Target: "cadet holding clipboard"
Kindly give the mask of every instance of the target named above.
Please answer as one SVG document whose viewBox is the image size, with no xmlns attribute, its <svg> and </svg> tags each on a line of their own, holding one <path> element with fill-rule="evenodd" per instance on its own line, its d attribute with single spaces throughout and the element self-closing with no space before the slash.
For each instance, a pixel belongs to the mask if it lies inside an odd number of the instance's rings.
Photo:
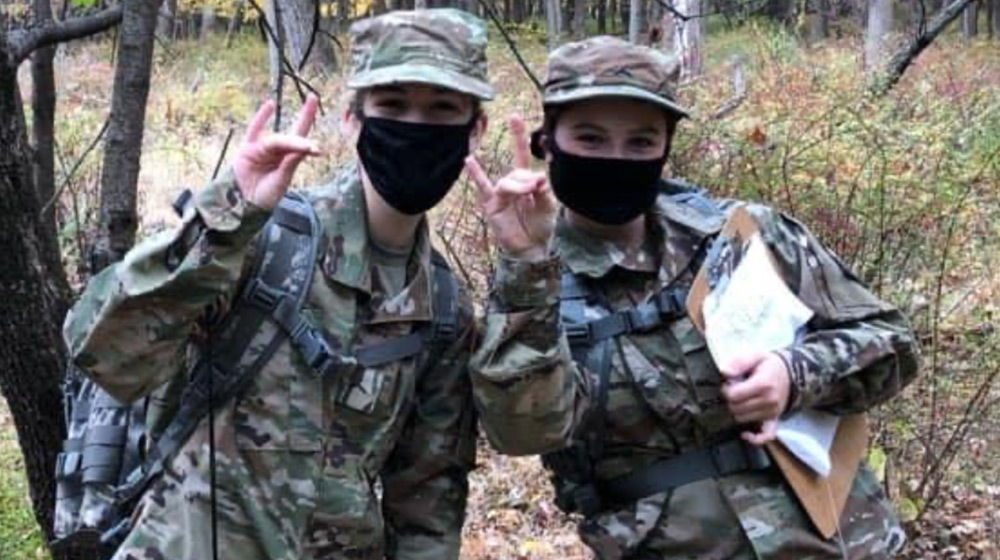
<svg viewBox="0 0 1000 560">
<path fill-rule="evenodd" d="M 782 456 L 762 450 L 774 440 L 778 418 L 797 411 L 821 410 L 846 418 L 887 400 L 915 377 L 919 361 L 916 343 L 905 316 L 873 294 L 799 222 L 767 207 L 713 199 L 679 182 L 660 179 L 677 123 L 687 115 L 672 92 L 674 60 L 662 53 L 605 36 L 566 45 L 550 54 L 545 78 L 544 125 L 531 141 L 534 154 L 545 159 L 547 173 L 530 169 L 524 123 L 512 119 L 516 169 L 493 182 L 472 158 L 468 168 L 479 189 L 485 217 L 502 252 L 493 283 L 483 336 L 472 361 L 473 387 L 480 418 L 493 446 L 510 455 L 540 454 L 553 476 L 559 506 L 582 515 L 579 534 L 599 559 L 707 559 L 892 558 L 906 539 L 873 475 L 862 466 L 843 478 L 846 492 L 832 484 L 826 489 L 845 501 L 839 514 L 832 514 L 834 535 L 804 502 Z M 775 351 L 749 352 L 728 363 L 716 365 L 696 324 L 689 294 L 714 242 L 737 210 L 749 218 L 772 257 L 781 280 L 812 314 L 799 341 Z"/>
</svg>

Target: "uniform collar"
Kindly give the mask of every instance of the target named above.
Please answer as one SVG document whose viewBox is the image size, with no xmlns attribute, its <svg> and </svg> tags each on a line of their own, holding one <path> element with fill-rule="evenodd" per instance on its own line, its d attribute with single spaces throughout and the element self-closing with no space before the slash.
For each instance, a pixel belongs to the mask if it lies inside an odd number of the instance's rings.
<svg viewBox="0 0 1000 560">
<path fill-rule="evenodd" d="M 649 258 L 659 258 L 657 270 L 660 282 L 666 286 L 685 271 L 706 239 L 718 233 L 721 229 L 724 219 L 721 213 L 709 211 L 671 196 L 661 195 L 647 215 L 647 235 L 652 236 L 657 253 Z M 569 225 L 563 212 L 559 218 L 555 233 L 555 249 L 565 266 L 573 273 L 599 279 L 615 268 L 636 269 L 628 262 L 635 257 L 627 254 L 614 243 L 595 238 Z"/>
<path fill-rule="evenodd" d="M 371 265 L 371 250 L 364 190 L 357 165 L 350 165 L 340 171 L 332 182 L 316 193 L 316 210 L 323 226 L 325 249 L 321 270 L 329 280 L 373 297 L 373 315 L 368 322 L 373 323 L 402 321 L 431 320 L 431 244 L 426 218 L 418 225 L 414 249 L 407 266 L 409 282 L 398 295 L 390 299 L 384 299 L 373 284 Z"/>
</svg>

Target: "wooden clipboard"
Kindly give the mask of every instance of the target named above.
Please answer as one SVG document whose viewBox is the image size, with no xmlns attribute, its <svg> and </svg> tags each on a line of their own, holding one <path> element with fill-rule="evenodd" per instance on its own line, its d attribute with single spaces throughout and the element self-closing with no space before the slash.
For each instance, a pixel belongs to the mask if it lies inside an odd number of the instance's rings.
<svg viewBox="0 0 1000 560">
<path fill-rule="evenodd" d="M 837 532 L 839 518 L 846 503 L 854 477 L 867 449 L 868 437 L 867 417 L 864 413 L 841 417 L 831 451 L 831 474 L 822 478 L 790 453 L 781 443 L 774 441 L 767 444 L 766 449 L 779 468 L 817 530 L 827 539 L 832 538 Z M 745 208 L 740 207 L 733 211 L 723 227 L 720 235 L 737 239 L 736 247 L 746 248 L 746 242 L 759 230 L 758 224 Z M 687 301 L 688 312 L 693 324 L 704 334 L 705 329 L 702 305 L 709 290 L 704 266 L 696 276 Z M 768 253 L 774 265 L 774 257 Z"/>
</svg>

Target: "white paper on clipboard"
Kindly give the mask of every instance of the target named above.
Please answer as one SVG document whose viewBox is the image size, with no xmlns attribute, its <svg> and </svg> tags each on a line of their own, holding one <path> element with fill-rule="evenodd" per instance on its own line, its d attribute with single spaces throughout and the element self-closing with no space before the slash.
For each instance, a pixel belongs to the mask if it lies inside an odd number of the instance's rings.
<svg viewBox="0 0 1000 560">
<path fill-rule="evenodd" d="M 805 326 L 813 314 L 790 290 L 771 263 L 766 246 L 759 233 L 753 235 L 743 256 L 727 282 L 722 283 L 705 297 L 703 308 L 706 341 L 715 362 L 720 365 L 728 363 L 737 357 L 748 353 L 778 350 L 794 344 L 804 331 Z M 796 412 L 779 421 L 776 438 L 795 456 L 820 476 L 828 476 L 831 470 L 830 451 L 836 433 L 839 420 L 837 416 L 814 410 Z"/>
</svg>

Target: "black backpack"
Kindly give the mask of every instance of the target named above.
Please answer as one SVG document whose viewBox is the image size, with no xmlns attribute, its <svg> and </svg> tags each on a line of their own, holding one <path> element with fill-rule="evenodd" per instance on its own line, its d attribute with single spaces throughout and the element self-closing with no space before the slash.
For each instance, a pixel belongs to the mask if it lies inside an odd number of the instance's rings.
<svg viewBox="0 0 1000 560">
<path fill-rule="evenodd" d="M 350 355 L 337 354 L 327 343 L 322 330 L 311 325 L 300 311 L 311 284 L 321 231 L 311 203 L 303 196 L 292 192 L 283 199 L 258 237 L 252 273 L 226 316 L 210 328 L 211 352 L 204 353 L 192 368 L 169 423 L 160 431 L 152 435 L 145 422 L 154 397 L 147 397 L 130 404 L 119 403 L 70 363 L 63 387 L 67 438 L 57 460 L 56 474 L 57 488 L 53 548 L 68 547 L 93 550 L 103 557 L 111 557 L 130 530 L 131 515 L 139 498 L 211 410 L 237 396 L 286 339 L 319 375 L 333 375 L 355 365 L 373 367 L 414 356 L 428 348 L 441 350 L 456 339 L 458 318 L 458 285 L 441 256 L 433 254 L 434 317 L 431 323 L 406 336 L 358 348 Z M 276 326 L 264 350 L 252 361 L 242 359 L 266 321 Z M 191 195 L 183 195 L 178 204 L 181 210 Z"/>
</svg>

